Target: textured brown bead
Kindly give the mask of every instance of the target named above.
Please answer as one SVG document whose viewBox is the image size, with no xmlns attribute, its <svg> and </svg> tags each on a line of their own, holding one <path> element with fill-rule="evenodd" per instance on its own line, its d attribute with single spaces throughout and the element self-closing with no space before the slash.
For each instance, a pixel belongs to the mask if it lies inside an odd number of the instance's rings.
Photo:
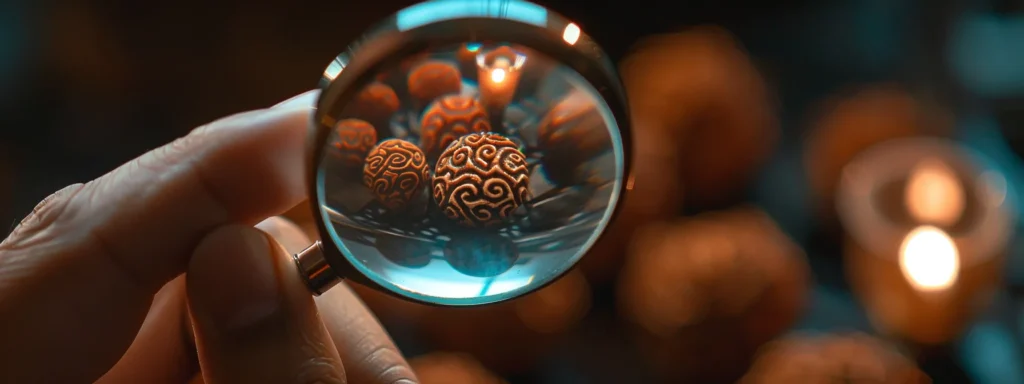
<svg viewBox="0 0 1024 384">
<path fill-rule="evenodd" d="M 671 175 L 686 186 L 686 204 L 697 207 L 718 207 L 736 202 L 756 173 L 774 152 L 780 133 L 775 108 L 773 90 L 767 86 L 759 69 L 752 61 L 738 39 L 725 29 L 714 26 L 697 26 L 678 33 L 652 35 L 637 42 L 631 54 L 621 61 L 619 67 L 623 83 L 629 91 L 630 116 L 636 140 L 640 135 L 662 134 L 674 147 L 679 161 L 677 174 Z"/>
<path fill-rule="evenodd" d="M 930 379 L 917 367 L 915 363 L 881 340 L 862 334 L 846 335 L 793 336 L 775 341 L 762 348 L 749 371 L 738 383 L 744 384 L 809 383 L 843 382 L 850 383 L 908 384 L 931 383 Z"/>
<path fill-rule="evenodd" d="M 571 173 L 579 164 L 604 152 L 611 148 L 611 138 L 604 121 L 593 99 L 580 92 L 574 92 L 566 97 L 552 108 L 538 126 L 538 144 L 545 153 L 543 161 L 549 177 L 560 183 L 571 183 Z"/>
<path fill-rule="evenodd" d="M 345 116 L 358 118 L 369 122 L 377 128 L 382 135 L 388 132 L 391 118 L 397 111 L 400 105 L 398 97 L 394 90 L 389 86 L 379 82 L 373 82 L 364 87 L 362 91 L 359 92 L 346 112 Z"/>
<path fill-rule="evenodd" d="M 463 136 L 472 133 L 488 132 L 491 128 L 486 112 L 478 101 L 469 97 L 452 95 L 444 97 L 436 101 L 424 112 L 421 127 L 421 145 L 428 158 L 433 161 L 453 142 Z"/>
<path fill-rule="evenodd" d="M 432 184 L 433 197 L 446 217 L 468 227 L 490 227 L 500 224 L 510 217 L 512 213 L 530 197 L 529 184 L 529 173 L 525 158 L 514 143 L 501 135 L 493 134 L 471 134 L 462 137 L 443 152 L 437 164 Z"/>
<path fill-rule="evenodd" d="M 623 317 L 635 325 L 633 335 L 641 353 L 650 364 L 655 375 L 667 382 L 697 382 L 702 383 L 735 382 L 760 346 L 782 333 L 797 320 L 806 304 L 809 276 L 809 268 L 802 250 L 786 236 L 766 214 L 750 207 L 704 214 L 678 222 L 647 225 L 633 237 L 630 252 L 619 278 L 617 305 Z"/>
<path fill-rule="evenodd" d="M 433 60 L 424 62 L 413 69 L 410 73 L 408 79 L 408 87 L 409 93 L 422 107 L 445 95 L 460 94 L 462 87 L 461 74 L 455 65 L 442 61 Z"/>
<path fill-rule="evenodd" d="M 607 128 L 594 100 L 581 92 L 577 91 L 570 94 L 556 104 L 547 114 L 538 127 L 538 143 L 544 147 L 556 147 L 573 146 L 590 155 L 599 153 L 609 148 L 610 136 L 606 133 Z"/>
<path fill-rule="evenodd" d="M 335 127 L 335 132 L 336 136 L 332 139 L 329 154 L 338 159 L 346 166 L 358 166 L 363 164 L 367 154 L 373 148 L 377 141 L 377 134 L 375 128 L 370 124 L 365 121 L 357 119 L 346 119 L 339 122 Z"/>
<path fill-rule="evenodd" d="M 393 210 L 400 210 L 406 207 L 423 187 L 427 184 L 428 170 L 426 159 L 422 151 L 415 145 L 406 141 L 398 139 L 390 139 L 382 142 L 372 150 L 366 159 L 364 170 L 364 183 L 371 191 L 374 197 L 386 207 Z"/>
</svg>

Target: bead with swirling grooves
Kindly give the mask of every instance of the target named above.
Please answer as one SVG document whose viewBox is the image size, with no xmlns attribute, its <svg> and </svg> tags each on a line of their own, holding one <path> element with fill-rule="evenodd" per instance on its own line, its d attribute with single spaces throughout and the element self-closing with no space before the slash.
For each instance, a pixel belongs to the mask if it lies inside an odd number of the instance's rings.
<svg viewBox="0 0 1024 384">
<path fill-rule="evenodd" d="M 369 152 L 377 142 L 377 133 L 375 129 L 372 125 L 365 121 L 357 119 L 346 119 L 339 122 L 335 127 L 335 136 L 331 142 L 330 155 L 338 159 L 341 163 L 347 167 L 357 167 L 363 164 L 365 158 Z"/>
<path fill-rule="evenodd" d="M 477 133 L 463 136 L 448 147 L 439 158 L 432 182 L 432 193 L 435 201 L 445 216 L 463 226 L 474 228 L 487 228 L 497 226 L 507 221 L 515 210 L 530 198 L 529 173 L 525 157 L 512 141 L 500 135 L 491 133 Z"/>
<path fill-rule="evenodd" d="M 406 208 L 428 181 L 428 169 L 425 155 L 415 144 L 399 139 L 390 139 L 382 142 L 375 147 L 366 158 L 363 173 L 363 182 L 370 189 L 373 196 L 388 209 L 397 211 Z"/>
</svg>

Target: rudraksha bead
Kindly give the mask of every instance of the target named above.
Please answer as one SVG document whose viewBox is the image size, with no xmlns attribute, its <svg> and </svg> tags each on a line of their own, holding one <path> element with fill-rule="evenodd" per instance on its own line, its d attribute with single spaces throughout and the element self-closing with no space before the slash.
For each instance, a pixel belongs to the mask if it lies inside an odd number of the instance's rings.
<svg viewBox="0 0 1024 384">
<path fill-rule="evenodd" d="M 376 199 L 387 208 L 393 210 L 402 210 L 412 201 L 420 190 L 427 184 L 428 176 L 428 169 L 426 159 L 422 151 L 415 144 L 399 139 L 390 139 L 382 142 L 372 150 L 366 159 L 363 175 L 364 184 L 369 188 Z"/>
<path fill-rule="evenodd" d="M 330 155 L 338 159 L 347 167 L 356 167 L 362 165 L 367 155 L 377 142 L 377 133 L 374 126 L 365 121 L 357 119 L 346 119 L 339 122 L 335 127 L 335 137 L 331 142 Z"/>
<path fill-rule="evenodd" d="M 453 95 L 444 97 L 436 101 L 424 112 L 421 127 L 421 147 L 432 162 L 453 142 L 465 135 L 472 133 L 488 132 L 491 128 L 486 112 L 478 101 L 469 97 Z"/>
<path fill-rule="evenodd" d="M 373 82 L 364 87 L 356 96 L 348 110 L 345 111 L 345 116 L 357 118 L 371 123 L 377 130 L 380 136 L 385 136 L 390 135 L 390 122 L 392 117 L 398 110 L 400 106 L 400 102 L 396 93 L 390 86 L 379 82 Z"/>
<path fill-rule="evenodd" d="M 461 93 L 462 85 L 461 74 L 455 65 L 440 60 L 431 60 L 418 65 L 408 75 L 408 87 L 409 93 L 415 100 L 419 108 L 426 106 L 442 96 Z"/>
<path fill-rule="evenodd" d="M 525 157 L 512 141 L 500 135 L 491 133 L 478 133 L 464 136 L 447 148 L 442 154 L 436 166 L 432 186 L 433 196 L 445 216 L 463 226 L 479 228 L 493 227 L 506 221 L 516 209 L 530 198 L 529 173 Z"/>
</svg>

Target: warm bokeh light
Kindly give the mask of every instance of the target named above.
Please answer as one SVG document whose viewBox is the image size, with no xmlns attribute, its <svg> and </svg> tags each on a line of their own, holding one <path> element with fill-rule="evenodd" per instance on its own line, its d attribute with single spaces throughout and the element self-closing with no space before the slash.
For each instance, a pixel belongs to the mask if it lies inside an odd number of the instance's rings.
<svg viewBox="0 0 1024 384">
<path fill-rule="evenodd" d="M 931 226 L 923 226 L 913 230 L 906 238 L 900 250 L 899 263 L 904 276 L 913 287 L 920 291 L 938 291 L 950 288 L 957 280 L 960 268 L 959 252 L 954 242 L 946 233 L 939 229 Z"/>
<path fill-rule="evenodd" d="M 502 68 L 496 68 L 491 71 L 491 72 L 490 76 L 492 81 L 496 83 L 500 83 L 504 81 L 506 77 L 506 70 Z"/>
<path fill-rule="evenodd" d="M 565 27 L 562 38 L 566 43 L 570 45 L 574 45 L 578 40 L 581 34 L 580 28 L 574 23 L 570 23 Z"/>
<path fill-rule="evenodd" d="M 954 224 L 962 217 L 965 206 L 965 197 L 964 190 L 954 171 L 947 165 L 938 160 L 925 160 L 915 167 L 907 184 L 905 196 L 905 203 L 909 212 L 913 218 L 921 222 L 946 226 Z"/>
</svg>

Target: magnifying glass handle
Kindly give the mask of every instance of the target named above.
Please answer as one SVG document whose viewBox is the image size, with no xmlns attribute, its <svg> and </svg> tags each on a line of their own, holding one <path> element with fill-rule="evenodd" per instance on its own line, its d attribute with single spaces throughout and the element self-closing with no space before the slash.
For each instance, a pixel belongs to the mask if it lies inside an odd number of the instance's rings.
<svg viewBox="0 0 1024 384">
<path fill-rule="evenodd" d="M 321 241 L 315 241 L 314 243 L 302 251 L 292 256 L 299 271 L 311 291 L 318 296 L 331 288 L 341 281 L 340 277 L 331 268 L 324 255 Z"/>
</svg>

